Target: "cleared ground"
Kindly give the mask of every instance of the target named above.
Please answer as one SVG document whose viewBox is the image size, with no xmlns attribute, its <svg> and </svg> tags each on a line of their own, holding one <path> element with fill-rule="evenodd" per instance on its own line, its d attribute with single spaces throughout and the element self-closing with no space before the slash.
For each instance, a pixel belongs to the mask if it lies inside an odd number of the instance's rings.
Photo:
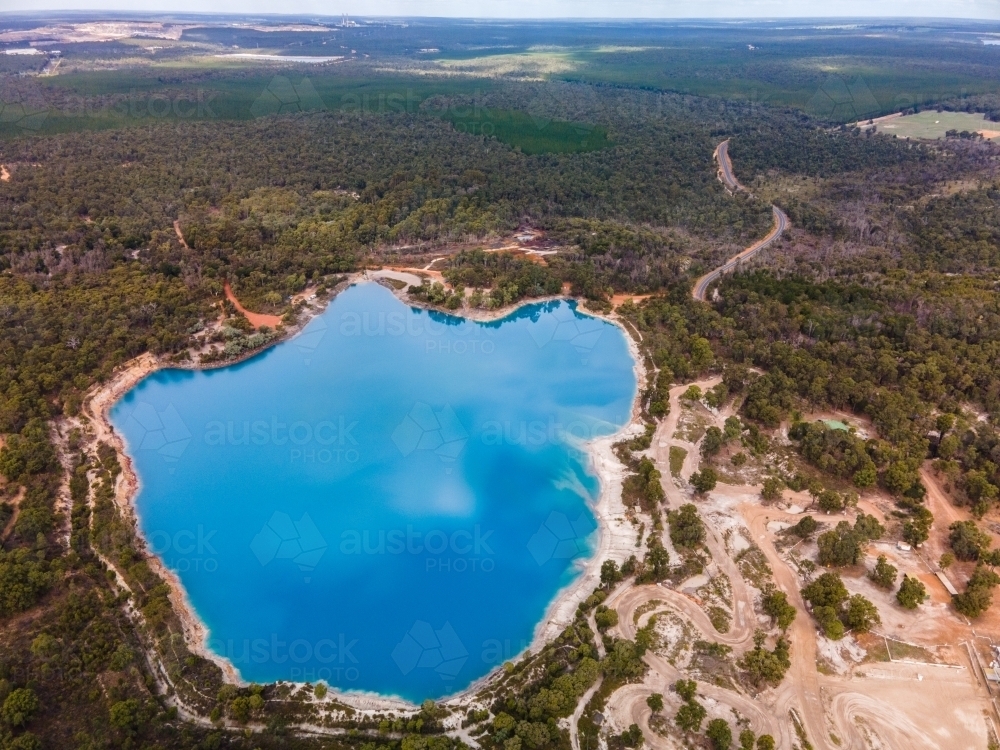
<svg viewBox="0 0 1000 750">
<path fill-rule="evenodd" d="M 916 114 L 886 120 L 876 124 L 877 131 L 887 134 L 893 134 L 902 138 L 935 139 L 943 138 L 948 131 L 953 130 L 957 131 L 980 132 L 986 137 L 993 139 L 1000 138 L 1000 123 L 985 120 L 985 115 L 972 113 L 924 111 Z"/>
<path fill-rule="evenodd" d="M 671 388 L 669 415 L 660 423 L 648 455 L 660 470 L 669 508 L 693 501 L 707 526 L 708 578 L 726 578 L 731 625 L 722 633 L 709 620 L 703 588 L 693 595 L 681 586 L 623 586 L 606 602 L 620 614 L 617 634 L 630 639 L 655 611 L 662 620 L 659 645 L 645 656 L 650 669 L 643 682 L 616 690 L 606 705 L 610 732 L 619 732 L 636 722 L 653 750 L 673 750 L 684 743 L 672 720 L 681 703 L 669 687 L 680 677 L 694 677 L 709 717 L 744 721 L 756 731 L 772 733 L 781 748 L 804 747 L 795 730 L 791 711 L 800 718 L 814 750 L 909 748 L 932 750 L 974 750 L 987 747 L 998 718 L 982 671 L 992 658 L 989 646 L 997 630 L 992 611 L 972 627 L 950 607 L 950 597 L 933 574 L 934 560 L 926 554 L 940 545 L 952 518 L 931 499 L 938 521 L 926 550 L 902 550 L 897 547 L 898 521 L 893 518 L 894 502 L 877 490 L 865 492 L 858 507 L 892 528 L 885 538 L 869 546 L 863 565 L 838 570 L 851 594 L 860 593 L 877 605 L 882 621 L 872 633 L 831 642 L 819 632 L 798 591 L 812 576 L 803 574 L 802 560 L 817 564 L 815 537 L 789 547 L 779 530 L 798 521 L 812 500 L 807 493 L 785 491 L 783 500 L 762 506 L 757 484 L 720 484 L 705 496 L 693 496 L 686 478 L 701 465 L 699 445 L 707 425 L 722 426 L 736 404 L 731 403 L 716 411 L 681 399 L 691 383 Z M 731 663 L 748 650 L 754 628 L 771 626 L 755 612 L 759 585 L 770 579 L 799 611 L 788 633 L 792 644 L 791 668 L 780 685 L 754 694 L 726 679 Z M 930 598 L 915 612 L 899 607 L 893 591 L 878 589 L 866 575 L 881 553 L 900 571 L 924 582 Z M 695 638 L 729 646 L 733 652 L 719 661 L 713 678 L 703 673 L 688 653 Z M 752 543 L 768 565 L 761 582 L 751 583 L 737 562 Z M 829 515 L 808 509 L 824 530 L 854 518 L 855 510 Z M 654 691 L 663 695 L 668 707 L 654 717 L 645 700 Z M 863 420 L 850 416 L 851 425 L 860 432 L 873 429 Z M 718 382 L 713 379 L 696 383 L 703 392 Z M 924 472 L 932 493 L 938 487 Z M 824 418 L 845 416 L 822 412 Z M 687 453 L 678 461 L 681 445 Z"/>
</svg>

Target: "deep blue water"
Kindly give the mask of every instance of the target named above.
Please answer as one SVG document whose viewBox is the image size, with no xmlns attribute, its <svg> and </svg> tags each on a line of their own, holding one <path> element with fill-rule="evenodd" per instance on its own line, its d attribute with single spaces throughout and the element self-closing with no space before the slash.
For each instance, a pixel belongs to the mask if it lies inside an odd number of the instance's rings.
<svg viewBox="0 0 1000 750">
<path fill-rule="evenodd" d="M 195 609 L 211 631 L 211 648 L 230 659 L 246 681 L 325 681 L 342 690 L 365 690 L 419 701 L 456 692 L 524 649 L 555 593 L 572 581 L 596 542 L 595 521 L 588 507 L 599 491 L 578 441 L 615 431 L 627 421 L 636 388 L 632 361 L 623 332 L 609 323 L 580 314 L 567 301 L 531 305 L 496 323 L 481 324 L 407 307 L 379 285 L 365 284 L 347 289 L 298 337 L 233 367 L 199 372 L 166 369 L 143 380 L 114 407 L 111 420 L 127 441 L 142 485 L 136 504 L 149 546 L 179 575 Z"/>
</svg>

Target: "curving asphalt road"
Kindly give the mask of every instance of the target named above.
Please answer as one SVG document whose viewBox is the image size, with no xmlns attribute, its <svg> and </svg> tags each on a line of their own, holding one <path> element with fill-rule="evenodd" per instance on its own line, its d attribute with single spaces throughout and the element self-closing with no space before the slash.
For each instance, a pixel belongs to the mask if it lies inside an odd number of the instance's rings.
<svg viewBox="0 0 1000 750">
<path fill-rule="evenodd" d="M 774 226 L 767 236 L 750 247 L 726 261 L 726 263 L 698 279 L 692 291 L 692 295 L 696 300 L 705 301 L 708 287 L 721 275 L 733 269 L 743 261 L 751 258 L 769 246 L 779 238 L 787 228 L 790 222 L 786 214 L 776 206 L 772 205 L 774 217 Z M 719 166 L 719 177 L 731 192 L 745 191 L 745 187 L 739 183 L 733 172 L 731 161 L 728 155 L 728 139 L 719 144 L 714 154 Z"/>
<path fill-rule="evenodd" d="M 722 180 L 731 191 L 745 190 L 745 188 L 738 180 L 733 172 L 731 161 L 728 155 L 728 146 L 729 140 L 727 139 L 719 144 L 714 154 L 714 156 L 719 165 L 719 175 Z"/>
<path fill-rule="evenodd" d="M 726 263 L 698 279 L 692 291 L 693 296 L 696 300 L 705 301 L 708 286 L 724 273 L 732 270 L 743 261 L 751 258 L 769 246 L 780 237 L 790 224 L 788 218 L 782 210 L 776 206 L 772 206 L 774 217 L 774 225 L 770 233 L 764 238 L 745 250 L 729 259 Z"/>
</svg>

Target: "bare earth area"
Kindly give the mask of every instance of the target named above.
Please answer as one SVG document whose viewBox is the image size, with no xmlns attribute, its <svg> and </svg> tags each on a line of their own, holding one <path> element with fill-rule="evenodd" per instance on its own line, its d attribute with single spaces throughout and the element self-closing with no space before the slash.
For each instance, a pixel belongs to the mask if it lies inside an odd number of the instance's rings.
<svg viewBox="0 0 1000 750">
<path fill-rule="evenodd" d="M 869 547 L 864 567 L 871 570 L 878 555 L 885 554 L 900 571 L 923 581 L 931 597 L 914 612 L 899 607 L 893 594 L 875 587 L 861 568 L 841 570 L 848 591 L 862 594 L 877 605 L 883 623 L 864 638 L 830 641 L 819 632 L 799 592 L 807 582 L 799 560 L 816 558 L 815 542 L 801 543 L 789 548 L 779 531 L 799 521 L 810 498 L 806 493 L 786 493 L 787 501 L 763 505 L 759 486 L 720 484 L 704 498 L 696 497 L 685 480 L 699 467 L 699 446 L 678 430 L 694 407 L 681 399 L 689 384 L 670 389 L 670 414 L 660 424 L 647 455 L 657 464 L 670 509 L 694 501 L 708 529 L 709 575 L 727 577 L 732 593 L 732 623 L 726 633 L 717 632 L 697 597 L 669 587 L 622 584 L 606 602 L 619 612 L 618 636 L 629 638 L 654 614 L 693 630 L 697 638 L 731 647 L 734 660 L 752 647 L 753 630 L 770 628 L 770 619 L 759 613 L 760 590 L 744 577 L 734 558 L 751 544 L 760 549 L 770 569 L 772 582 L 799 611 L 786 636 L 791 640 L 791 667 L 780 685 L 756 693 L 740 685 L 711 681 L 680 667 L 677 625 L 658 626 L 659 644 L 644 657 L 650 668 L 642 683 L 627 686 L 613 693 L 606 706 L 609 732 L 622 732 L 635 722 L 653 749 L 685 747 L 672 719 L 682 702 L 670 688 L 679 678 L 698 678 L 698 696 L 711 718 L 721 718 L 773 736 L 779 748 L 805 747 L 803 737 L 815 748 L 929 748 L 947 749 L 986 748 L 999 719 L 982 670 L 990 661 L 988 633 L 1000 630 L 987 614 L 974 629 L 950 607 L 950 596 L 935 575 L 937 558 L 950 523 L 968 515 L 949 503 L 929 471 L 923 472 L 936 522 L 931 540 L 920 550 L 902 550 L 892 541 L 880 541 Z M 860 509 L 890 524 L 886 498 L 872 492 L 860 501 Z M 682 447 L 688 451 L 679 478 L 670 477 L 669 448 Z M 645 700 L 653 693 L 663 694 L 666 706 L 655 720 Z M 827 528 L 855 514 L 827 515 L 808 512 Z M 721 428 L 729 410 L 711 411 L 713 423 Z M 719 382 L 717 378 L 696 383 L 703 391 Z"/>
<path fill-rule="evenodd" d="M 263 326 L 268 326 L 275 329 L 282 321 L 281 317 L 276 315 L 271 315 L 251 312 L 243 307 L 233 292 L 228 281 L 224 282 L 224 290 L 227 298 L 234 306 L 255 328 L 259 328 Z"/>
</svg>

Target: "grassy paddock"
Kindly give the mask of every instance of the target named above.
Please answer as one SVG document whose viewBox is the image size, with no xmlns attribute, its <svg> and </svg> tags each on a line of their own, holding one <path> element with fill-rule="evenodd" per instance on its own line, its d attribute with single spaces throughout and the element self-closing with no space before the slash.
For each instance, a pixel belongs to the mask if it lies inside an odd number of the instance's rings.
<svg viewBox="0 0 1000 750">
<path fill-rule="evenodd" d="M 944 138 L 947 132 L 952 130 L 957 131 L 977 132 L 983 130 L 1000 133 L 1000 123 L 987 121 L 981 113 L 923 111 L 919 113 L 891 119 L 877 125 L 877 131 L 902 138 L 929 139 L 937 139 Z M 992 138 L 1000 138 L 999 134 Z"/>
</svg>

